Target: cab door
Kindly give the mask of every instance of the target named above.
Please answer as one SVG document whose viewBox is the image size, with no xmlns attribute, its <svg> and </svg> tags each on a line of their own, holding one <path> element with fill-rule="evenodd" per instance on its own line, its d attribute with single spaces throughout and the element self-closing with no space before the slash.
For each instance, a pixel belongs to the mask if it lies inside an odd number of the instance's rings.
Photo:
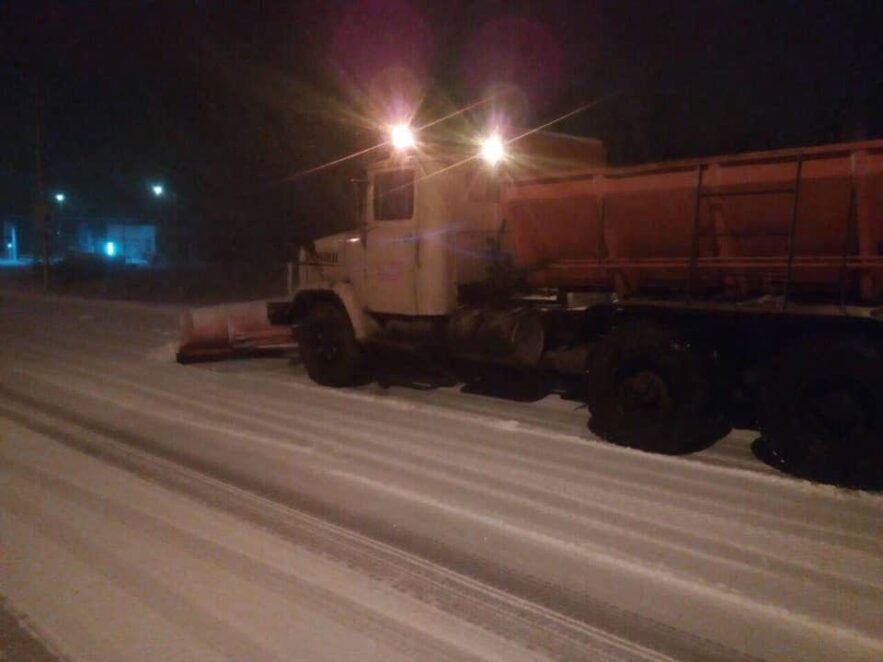
<svg viewBox="0 0 883 662">
<path fill-rule="evenodd" d="M 379 169 L 371 172 L 366 232 L 364 236 L 366 263 L 366 306 L 372 312 L 408 315 L 417 315 L 416 284 L 416 261 L 419 242 L 415 199 L 416 175 L 413 167 L 403 166 Z"/>
</svg>

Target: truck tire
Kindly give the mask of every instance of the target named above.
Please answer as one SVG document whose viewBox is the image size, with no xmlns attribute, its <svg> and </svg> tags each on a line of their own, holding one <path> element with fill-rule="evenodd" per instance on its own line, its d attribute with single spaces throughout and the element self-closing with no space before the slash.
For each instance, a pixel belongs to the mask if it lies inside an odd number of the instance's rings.
<svg viewBox="0 0 883 662">
<path fill-rule="evenodd" d="M 689 347 L 673 327 L 653 322 L 630 322 L 615 329 L 600 342 L 589 365 L 588 406 L 591 416 L 588 427 L 602 438 L 617 444 L 656 453 L 677 454 L 692 452 L 711 445 L 728 431 L 730 425 L 715 399 L 709 360 Z"/>
<path fill-rule="evenodd" d="M 883 350 L 862 339 L 843 337 L 812 337 L 799 340 L 784 348 L 772 363 L 762 390 L 760 410 L 760 426 L 765 453 L 772 462 L 785 471 L 813 480 L 853 487 L 883 487 Z"/>
<path fill-rule="evenodd" d="M 311 308 L 298 330 L 300 352 L 308 374 L 312 380 L 321 385 L 336 387 L 352 386 L 358 383 L 365 377 L 365 355 L 355 337 L 352 325 L 346 312 L 340 305 L 329 302 L 321 302 Z"/>
</svg>

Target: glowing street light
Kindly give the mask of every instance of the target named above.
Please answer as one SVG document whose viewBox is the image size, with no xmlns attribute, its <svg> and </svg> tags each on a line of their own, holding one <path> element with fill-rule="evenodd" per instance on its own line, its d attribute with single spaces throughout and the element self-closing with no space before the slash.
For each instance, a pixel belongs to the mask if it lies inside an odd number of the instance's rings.
<svg viewBox="0 0 883 662">
<path fill-rule="evenodd" d="M 493 167 L 505 158 L 505 149 L 503 141 L 499 134 L 494 134 L 481 141 L 480 151 L 480 155 L 483 160 Z"/>
<path fill-rule="evenodd" d="M 393 148 L 399 151 L 403 151 L 415 147 L 415 138 L 412 129 L 406 124 L 398 124 L 390 127 L 390 138 Z"/>
<path fill-rule="evenodd" d="M 162 197 L 165 192 L 164 186 L 158 183 L 151 185 L 152 194 L 156 197 Z"/>
<path fill-rule="evenodd" d="M 105 243 L 105 252 L 108 257 L 114 257 L 116 253 L 116 245 L 114 241 L 109 241 Z"/>
<path fill-rule="evenodd" d="M 64 193 L 59 192 L 54 195 L 54 199 L 55 199 L 57 203 L 61 204 L 65 202 L 66 197 Z"/>
</svg>

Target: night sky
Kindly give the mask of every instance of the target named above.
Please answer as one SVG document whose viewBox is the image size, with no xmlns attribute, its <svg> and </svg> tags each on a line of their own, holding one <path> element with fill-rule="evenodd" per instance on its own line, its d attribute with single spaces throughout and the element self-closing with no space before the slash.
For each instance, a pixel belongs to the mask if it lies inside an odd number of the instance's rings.
<svg viewBox="0 0 883 662">
<path fill-rule="evenodd" d="M 302 177 L 298 173 L 379 141 L 377 129 L 396 115 L 415 113 L 417 125 L 504 89 L 506 104 L 487 104 L 460 119 L 479 130 L 495 113 L 522 127 L 540 124 L 594 99 L 615 94 L 605 102 L 555 126 L 562 131 L 604 139 L 612 164 L 883 137 L 883 2 L 855 1 L 596 0 L 579 2 L 351 0 L 314 1 L 134 0 L 0 0 L 0 215 L 30 215 L 34 194 L 35 97 L 41 98 L 46 189 L 66 191 L 71 214 L 151 218 L 168 212 L 157 205 L 173 205 L 195 234 L 200 255 L 217 260 L 282 259 L 296 242 L 346 227 L 351 166 Z M 149 195 L 149 183 L 161 180 L 173 195 L 160 202 Z"/>
</svg>

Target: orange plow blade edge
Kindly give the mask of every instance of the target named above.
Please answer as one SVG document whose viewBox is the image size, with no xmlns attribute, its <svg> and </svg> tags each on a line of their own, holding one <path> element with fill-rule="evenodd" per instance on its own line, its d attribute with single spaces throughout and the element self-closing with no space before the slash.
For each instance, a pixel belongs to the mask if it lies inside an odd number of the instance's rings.
<svg viewBox="0 0 883 662">
<path fill-rule="evenodd" d="M 233 357 L 281 354 L 294 348 L 296 344 L 295 335 L 292 326 L 270 324 L 267 301 L 256 301 L 186 309 L 182 312 L 180 320 L 181 336 L 176 358 L 179 363 L 219 360 Z"/>
</svg>

